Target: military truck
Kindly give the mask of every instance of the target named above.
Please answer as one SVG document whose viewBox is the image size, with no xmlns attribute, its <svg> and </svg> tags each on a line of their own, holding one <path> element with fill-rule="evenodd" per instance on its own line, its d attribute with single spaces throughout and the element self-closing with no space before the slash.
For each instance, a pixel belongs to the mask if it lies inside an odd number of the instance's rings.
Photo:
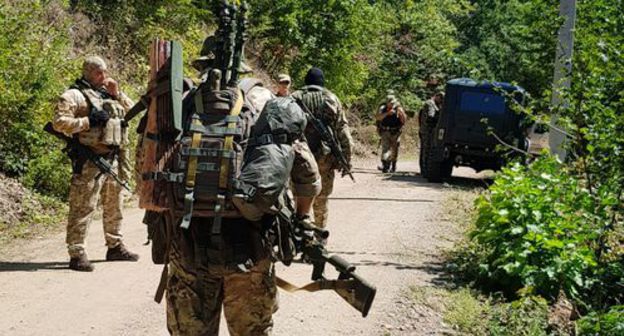
<svg viewBox="0 0 624 336">
<path fill-rule="evenodd" d="M 526 95 L 523 88 L 507 83 L 479 81 L 464 78 L 448 80 L 445 90 L 445 98 L 440 114 L 431 126 L 427 134 L 429 138 L 420 154 L 421 174 L 431 182 L 440 182 L 451 176 L 453 167 L 466 166 L 474 168 L 477 172 L 488 169 L 499 170 L 512 153 L 500 150 L 502 141 L 509 145 L 525 150 L 528 146 L 527 134 L 522 117 L 510 108 L 514 100 L 523 105 Z"/>
</svg>

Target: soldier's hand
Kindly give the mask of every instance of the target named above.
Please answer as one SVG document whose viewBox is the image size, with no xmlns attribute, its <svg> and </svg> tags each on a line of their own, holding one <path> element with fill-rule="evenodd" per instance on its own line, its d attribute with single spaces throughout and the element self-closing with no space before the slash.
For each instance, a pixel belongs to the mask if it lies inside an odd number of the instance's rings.
<svg viewBox="0 0 624 336">
<path fill-rule="evenodd" d="M 107 112 L 102 110 L 97 110 L 93 109 L 90 113 L 88 117 L 89 123 L 89 127 L 91 128 L 104 126 L 108 121 L 110 117 L 109 116 Z"/>
<path fill-rule="evenodd" d="M 103 84 L 106 90 L 113 98 L 117 98 L 119 94 L 119 87 L 117 82 L 113 79 L 109 77 L 105 79 Z"/>
</svg>

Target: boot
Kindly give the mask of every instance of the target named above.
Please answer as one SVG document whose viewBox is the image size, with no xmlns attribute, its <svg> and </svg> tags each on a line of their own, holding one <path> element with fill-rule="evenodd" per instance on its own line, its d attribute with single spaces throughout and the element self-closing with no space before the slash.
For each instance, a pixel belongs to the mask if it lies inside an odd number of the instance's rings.
<svg viewBox="0 0 624 336">
<path fill-rule="evenodd" d="M 69 267 L 71 269 L 77 271 L 88 272 L 92 272 L 94 269 L 93 265 L 91 264 L 86 255 L 87 254 L 82 254 L 82 255 L 78 257 L 74 257 L 70 258 Z"/>
<path fill-rule="evenodd" d="M 392 173 L 396 172 L 396 161 L 391 161 L 390 170 L 391 174 Z"/>
<path fill-rule="evenodd" d="M 119 245 L 113 248 L 109 248 L 106 255 L 106 261 L 139 261 L 139 255 L 131 252 L 128 250 L 126 248 L 123 244 L 119 244 Z"/>
<path fill-rule="evenodd" d="M 382 164 L 377 166 L 377 170 L 382 171 L 383 171 L 383 168 L 385 164 L 384 162 L 386 161 L 382 160 L 381 162 Z"/>
<path fill-rule="evenodd" d="M 382 166 L 382 171 L 383 173 L 387 173 L 390 167 L 390 161 L 384 160 L 383 162 L 382 160 L 383 168 Z"/>
</svg>

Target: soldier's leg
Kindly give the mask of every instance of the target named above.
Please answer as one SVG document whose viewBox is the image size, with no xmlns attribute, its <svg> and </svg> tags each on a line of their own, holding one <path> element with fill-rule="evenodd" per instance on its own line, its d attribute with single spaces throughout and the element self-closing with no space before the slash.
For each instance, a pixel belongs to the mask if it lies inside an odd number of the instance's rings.
<svg viewBox="0 0 624 336">
<path fill-rule="evenodd" d="M 84 255 L 85 240 L 90 222 L 96 207 L 103 181 L 102 175 L 96 181 L 96 177 L 100 174 L 99 170 L 90 162 L 86 162 L 83 167 L 82 174 L 74 174 L 70 185 L 69 204 L 69 210 L 66 241 L 70 257 L 75 258 Z"/>
<path fill-rule="evenodd" d="M 114 248 L 121 244 L 122 240 L 121 227 L 121 223 L 123 219 L 122 210 L 123 205 L 122 188 L 112 177 L 106 175 L 101 192 L 103 215 L 103 225 L 106 244 L 109 248 Z"/>
<path fill-rule="evenodd" d="M 314 203 L 313 207 L 315 220 L 316 225 L 321 228 L 325 228 L 327 224 L 328 212 L 328 198 L 333 191 L 333 186 L 335 174 L 334 170 L 331 164 L 331 159 L 326 156 L 320 158 L 318 162 L 319 170 L 321 177 L 321 191 L 318 196 L 314 199 Z"/>
<path fill-rule="evenodd" d="M 202 280 L 198 282 L 196 269 L 183 260 L 174 246 L 170 254 L 169 273 L 166 298 L 167 304 L 167 328 L 171 335 L 178 336 L 188 336 L 203 335 L 207 336 L 218 335 L 221 310 L 223 299 L 223 279 L 219 276 L 213 276 L 206 270 Z"/>
<path fill-rule="evenodd" d="M 390 133 L 390 132 L 385 131 L 381 133 L 381 140 L 382 144 L 381 157 L 382 162 L 388 161 L 391 160 L 392 142 L 391 144 L 392 137 Z"/>
<path fill-rule="evenodd" d="M 396 132 L 398 133 L 393 134 L 390 142 L 391 142 L 391 150 L 390 159 L 391 165 L 390 169 L 392 173 L 396 171 L 396 163 L 398 159 L 400 142 L 400 138 L 401 132 Z"/>
<path fill-rule="evenodd" d="M 273 263 L 266 259 L 259 261 L 248 273 L 237 272 L 233 272 L 225 276 L 224 281 L 224 314 L 227 322 L 230 335 L 235 336 L 243 336 L 270 335 L 272 330 L 273 324 L 272 315 L 277 309 L 277 293 Z"/>
<path fill-rule="evenodd" d="M 296 205 L 297 215 L 309 215 L 311 211 L 314 198 L 321 192 L 321 179 L 317 163 L 307 143 L 308 142 L 298 140 L 293 143 L 293 147 L 295 154 L 295 159 L 293 164 L 293 168 L 291 172 L 292 189 L 296 200 Z"/>
</svg>

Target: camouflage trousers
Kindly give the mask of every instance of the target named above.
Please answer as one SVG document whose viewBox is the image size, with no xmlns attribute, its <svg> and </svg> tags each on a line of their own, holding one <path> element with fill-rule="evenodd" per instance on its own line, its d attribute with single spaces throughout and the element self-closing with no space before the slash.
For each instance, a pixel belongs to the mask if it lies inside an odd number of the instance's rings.
<svg viewBox="0 0 624 336">
<path fill-rule="evenodd" d="M 295 153 L 295 158 L 291 172 L 292 189 L 295 196 L 302 197 L 315 197 L 321 190 L 321 179 L 316 161 L 306 141 L 296 140 L 293 144 L 293 149 Z"/>
<path fill-rule="evenodd" d="M 313 208 L 315 220 L 315 225 L 321 228 L 325 228 L 327 224 L 328 214 L 328 199 L 333 191 L 333 187 L 335 175 L 334 164 L 334 158 L 330 155 L 321 156 L 317 161 L 318 166 L 321 177 L 321 190 L 317 197 L 314 200 Z"/>
<path fill-rule="evenodd" d="M 401 131 L 394 132 L 390 131 L 383 131 L 380 133 L 381 141 L 381 148 L 382 146 L 381 155 L 381 161 L 397 161 L 399 152 L 400 141 Z"/>
<path fill-rule="evenodd" d="M 123 218 L 121 209 L 123 200 L 121 193 L 122 187 L 109 175 L 104 174 L 88 160 L 84 165 L 81 174 L 74 174 L 70 185 L 69 202 L 69 211 L 66 241 L 70 257 L 77 257 L 84 254 L 85 244 L 88 228 L 101 195 L 101 200 L 103 215 L 103 225 L 106 244 L 110 249 L 117 246 L 122 242 L 121 223 Z M 114 161 L 113 167 L 116 172 L 118 164 Z"/>
<path fill-rule="evenodd" d="M 206 336 L 218 335 L 221 312 L 222 306 L 230 335 L 237 336 L 270 335 L 273 327 L 272 315 L 277 309 L 277 291 L 275 282 L 274 265 L 269 259 L 260 260 L 248 272 L 244 272 L 220 265 L 191 265 L 183 259 L 174 244 L 170 254 L 169 273 L 167 288 L 167 324 L 169 332 L 173 335 Z"/>
</svg>

